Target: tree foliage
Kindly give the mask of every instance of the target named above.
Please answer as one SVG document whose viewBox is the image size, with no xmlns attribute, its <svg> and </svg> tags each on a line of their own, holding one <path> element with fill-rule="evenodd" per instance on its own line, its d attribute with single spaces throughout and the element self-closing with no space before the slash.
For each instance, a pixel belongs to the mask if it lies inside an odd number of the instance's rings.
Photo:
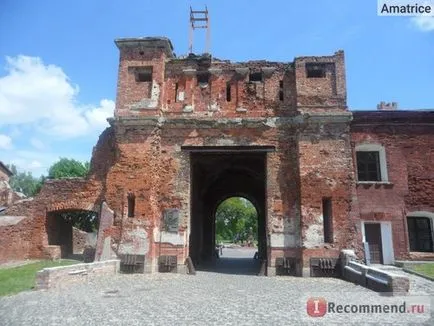
<svg viewBox="0 0 434 326">
<path fill-rule="evenodd" d="M 257 240 L 257 233 L 258 229 L 257 220 L 257 213 L 255 208 L 250 201 L 240 197 L 232 197 L 222 202 L 218 207 L 216 211 L 216 241 L 235 241 L 233 242 L 252 240 Z"/>
<path fill-rule="evenodd" d="M 60 160 L 51 166 L 48 171 L 48 177 L 54 179 L 69 177 L 83 177 L 87 176 L 90 167 L 89 162 L 81 162 L 74 159 L 60 158 Z"/>
<path fill-rule="evenodd" d="M 22 193 L 28 197 L 33 197 L 39 192 L 45 179 L 42 175 L 40 178 L 33 177 L 32 172 L 18 172 L 17 167 L 12 164 L 8 166 L 9 170 L 14 174 L 9 178 L 9 183 L 12 189 L 18 192 Z"/>
<path fill-rule="evenodd" d="M 98 230 L 98 214 L 92 211 L 80 210 L 72 210 L 70 211 L 66 211 L 59 213 L 61 217 L 71 224 L 75 227 L 83 231 L 88 232 L 94 232 Z"/>
</svg>

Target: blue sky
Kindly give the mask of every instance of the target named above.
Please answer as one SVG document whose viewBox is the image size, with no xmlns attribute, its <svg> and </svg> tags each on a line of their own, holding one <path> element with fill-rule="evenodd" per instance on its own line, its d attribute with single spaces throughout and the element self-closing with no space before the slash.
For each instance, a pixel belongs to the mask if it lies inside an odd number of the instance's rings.
<svg viewBox="0 0 434 326">
<path fill-rule="evenodd" d="M 90 160 L 92 148 L 106 125 L 105 119 L 113 114 L 118 62 L 118 51 L 112 40 L 120 37 L 165 36 L 170 37 L 177 55 L 187 54 L 189 6 L 199 10 L 208 5 L 211 21 L 211 54 L 216 57 L 236 61 L 264 59 L 275 61 L 292 61 L 295 56 L 314 55 L 329 55 L 340 49 L 345 50 L 346 62 L 348 102 L 350 109 L 374 109 L 380 101 L 398 101 L 400 109 L 434 109 L 434 17 L 413 18 L 409 17 L 377 17 L 377 0 L 246 1 L 222 0 L 196 1 L 168 0 L 78 0 L 70 1 L 48 0 L 0 0 L 0 159 L 5 163 L 15 163 L 20 170 L 31 171 L 34 175 L 46 174 L 48 167 L 60 157 L 69 157 L 85 161 Z M 196 52 L 201 52 L 203 35 L 197 35 Z"/>
</svg>

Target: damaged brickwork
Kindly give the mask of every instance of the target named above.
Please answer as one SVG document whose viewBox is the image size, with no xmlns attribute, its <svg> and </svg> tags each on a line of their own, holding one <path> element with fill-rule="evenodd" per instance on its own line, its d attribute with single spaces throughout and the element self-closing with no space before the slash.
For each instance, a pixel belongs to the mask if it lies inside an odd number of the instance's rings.
<svg viewBox="0 0 434 326">
<path fill-rule="evenodd" d="M 178 272 L 186 272 L 185 262 L 189 256 L 196 265 L 213 257 L 215 243 L 214 212 L 219 202 L 231 196 L 244 196 L 254 204 L 258 212 L 259 257 L 266 260 L 267 275 L 277 274 L 276 262 L 288 257 L 294 275 L 310 275 L 311 258 L 338 258 L 341 249 L 352 249 L 363 259 L 364 222 L 391 221 L 391 235 L 385 224 L 382 235 L 391 237 L 394 258 L 410 258 L 406 220 L 406 212 L 434 212 L 430 199 L 433 195 L 433 112 L 426 112 L 424 117 L 408 111 L 351 112 L 347 107 L 344 54 L 341 50 L 330 56 L 300 57 L 291 62 L 252 61 L 238 63 L 217 59 L 207 55 L 193 55 L 177 59 L 167 38 L 116 39 L 120 54 L 115 115 L 94 148 L 89 176 L 84 179 L 48 180 L 39 195 L 32 200 L 11 206 L 0 220 L 1 260 L 62 255 L 62 243 L 52 240 L 63 226 L 55 218 L 55 212 L 78 209 L 94 211 L 100 218 L 95 259 L 105 260 L 133 255 L 144 257 L 144 272 L 157 272 L 161 262 L 170 262 Z M 357 172 L 356 151 L 359 143 L 379 143 L 386 148 L 390 183 L 372 182 L 359 183 Z M 390 257 L 390 248 L 386 248 L 385 257 Z M 21 244 L 14 242 L 19 235 Z M 399 124 L 394 117 L 401 117 Z"/>
</svg>

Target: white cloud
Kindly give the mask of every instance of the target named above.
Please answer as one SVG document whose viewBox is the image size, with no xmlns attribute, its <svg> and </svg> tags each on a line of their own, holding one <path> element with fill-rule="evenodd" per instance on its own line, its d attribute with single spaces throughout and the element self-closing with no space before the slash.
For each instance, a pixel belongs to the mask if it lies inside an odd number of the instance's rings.
<svg viewBox="0 0 434 326">
<path fill-rule="evenodd" d="M 16 165 L 19 171 L 28 171 L 33 173 L 33 175 L 38 176 L 45 174 L 49 167 L 54 162 L 59 158 L 57 154 L 45 151 L 37 150 L 17 150 L 3 158 L 5 162 Z"/>
<path fill-rule="evenodd" d="M 31 170 L 38 169 L 42 167 L 42 163 L 38 161 L 35 160 L 31 162 L 28 166 L 29 169 Z"/>
<path fill-rule="evenodd" d="M 46 149 L 46 147 L 44 143 L 40 140 L 36 138 L 31 138 L 30 141 L 31 145 L 36 149 L 42 150 Z"/>
<path fill-rule="evenodd" d="M 107 124 L 107 118 L 112 116 L 113 115 L 114 107 L 114 102 L 110 100 L 104 99 L 100 101 L 100 106 L 96 108 L 92 108 L 92 109 L 85 112 L 85 116 L 87 120 L 92 126 L 100 128 L 104 128 Z"/>
<path fill-rule="evenodd" d="M 101 100 L 99 106 L 85 105 L 77 105 L 77 98 L 79 90 L 78 85 L 73 85 L 61 68 L 54 65 L 45 65 L 40 58 L 20 55 L 16 57 L 7 57 L 6 76 L 0 78 L 0 125 L 15 125 L 30 124 L 42 133 L 67 138 L 81 136 L 91 133 L 100 133 L 107 125 L 106 118 L 113 115 L 114 102 L 106 99 Z"/>
<path fill-rule="evenodd" d="M 1 134 L 0 135 L 0 149 L 7 150 L 12 148 L 12 140 L 9 136 Z"/>
<path fill-rule="evenodd" d="M 434 31 L 434 16 L 419 16 L 415 17 L 412 17 L 411 20 L 414 26 L 420 30 L 424 32 Z"/>
</svg>

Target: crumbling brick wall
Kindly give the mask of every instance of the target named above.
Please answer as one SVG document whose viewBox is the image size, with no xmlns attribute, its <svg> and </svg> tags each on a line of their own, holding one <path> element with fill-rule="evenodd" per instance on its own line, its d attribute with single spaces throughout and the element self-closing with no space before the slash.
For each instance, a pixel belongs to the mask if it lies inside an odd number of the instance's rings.
<svg viewBox="0 0 434 326">
<path fill-rule="evenodd" d="M 23 216 L 12 216 L 4 215 L 0 217 L 0 263 L 11 260 L 25 260 L 23 259 L 33 258 L 31 254 L 33 243 L 33 220 L 31 217 Z"/>
<path fill-rule="evenodd" d="M 98 211 L 98 207 L 100 199 L 101 187 L 101 183 L 85 178 L 69 178 L 71 179 L 50 180 L 46 181 L 40 192 L 35 198 L 18 202 L 7 209 L 6 214 L 10 216 L 25 216 L 30 217 L 24 226 L 12 226 L 4 232 L 4 237 L 1 239 L 6 243 L 13 243 L 16 235 L 22 233 L 28 244 L 24 246 L 19 247 L 14 251 L 12 250 L 3 252 L 2 259 L 22 259 L 27 257 L 38 258 L 45 258 L 49 257 L 49 253 L 47 249 L 49 242 L 47 232 L 47 214 L 51 212 L 76 209 Z"/>
</svg>

